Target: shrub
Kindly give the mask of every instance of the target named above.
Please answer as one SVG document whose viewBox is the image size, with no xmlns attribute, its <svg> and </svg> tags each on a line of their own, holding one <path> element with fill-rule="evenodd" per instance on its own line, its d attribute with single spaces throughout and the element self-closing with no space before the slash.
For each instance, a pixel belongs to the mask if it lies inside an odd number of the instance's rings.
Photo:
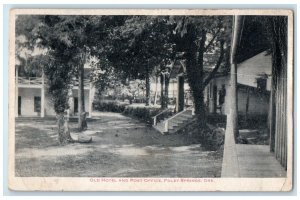
<svg viewBox="0 0 300 200">
<path fill-rule="evenodd" d="M 113 112 L 122 113 L 124 111 L 127 104 L 121 104 L 115 101 L 98 101 L 93 103 L 93 108 L 98 111 L 107 112 Z"/>
<path fill-rule="evenodd" d="M 137 107 L 130 106 L 126 107 L 123 113 L 125 115 L 130 116 L 134 118 L 138 119 L 144 122 L 145 122 L 150 125 L 153 124 L 153 120 L 152 117 L 153 117 L 158 114 L 158 113 L 162 111 L 160 108 L 148 107 Z M 170 112 L 166 112 L 166 113 L 170 113 L 171 111 Z"/>
<path fill-rule="evenodd" d="M 198 126 L 197 120 L 193 120 L 190 124 L 178 132 L 180 134 L 187 134 L 195 138 L 195 140 L 199 142 L 204 149 L 213 151 L 222 149 L 222 147 L 224 144 L 225 134 L 225 130 L 224 128 L 212 127 L 211 128 L 207 127 L 202 128 Z"/>
</svg>

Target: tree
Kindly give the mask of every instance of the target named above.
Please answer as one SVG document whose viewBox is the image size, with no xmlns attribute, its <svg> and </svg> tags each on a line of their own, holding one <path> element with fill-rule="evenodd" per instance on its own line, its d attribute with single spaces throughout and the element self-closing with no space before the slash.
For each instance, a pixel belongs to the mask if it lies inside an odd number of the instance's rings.
<svg viewBox="0 0 300 200">
<path fill-rule="evenodd" d="M 47 51 L 40 60 L 47 60 L 47 62 L 39 65 L 43 67 L 44 72 L 48 80 L 48 92 L 52 98 L 54 109 L 58 117 L 59 132 L 61 144 L 71 141 L 69 131 L 62 131 L 65 133 L 61 133 L 61 130 L 66 129 L 64 115 L 65 110 L 68 109 L 68 90 L 73 86 L 72 78 L 78 75 L 78 63 L 81 64 L 81 69 L 83 68 L 83 64 L 81 56 L 86 54 L 85 50 L 89 48 L 85 47 L 86 42 L 85 31 L 89 31 L 86 28 L 89 21 L 86 16 L 56 16 L 49 15 L 43 16 L 19 16 L 20 21 L 18 23 L 28 22 L 15 31 L 24 35 L 28 38 L 27 46 L 33 48 L 38 47 Z M 34 24 L 31 22 L 33 18 Z"/>
<path fill-rule="evenodd" d="M 78 130 L 81 131 L 87 129 L 86 116 L 84 102 L 84 66 L 91 57 L 92 55 L 92 49 L 94 49 L 96 45 L 90 39 L 97 35 L 101 35 L 101 24 L 105 24 L 104 23 L 101 16 L 52 16 L 48 15 L 43 17 L 43 26 L 40 27 L 39 32 L 39 36 L 42 41 L 42 45 L 52 50 L 52 52 L 59 52 L 62 50 L 59 48 L 63 48 L 63 53 L 59 55 L 56 53 L 55 58 L 62 61 L 65 59 L 61 58 L 67 54 L 69 58 L 68 62 L 72 63 L 73 68 L 71 70 L 69 74 L 78 78 Z"/>
<path fill-rule="evenodd" d="M 73 141 L 70 135 L 70 132 L 68 128 L 68 121 L 65 121 L 64 116 L 64 112 L 68 107 L 68 95 L 67 91 L 70 85 L 70 65 L 61 66 L 62 62 L 57 62 L 54 52 L 42 45 L 42 41 L 39 36 L 39 32 L 42 25 L 43 27 L 43 21 L 42 17 L 38 16 L 18 16 L 16 23 L 16 38 L 24 38 L 21 40 L 16 40 L 16 48 L 17 58 L 20 62 L 20 64 L 25 70 L 29 72 L 42 73 L 43 70 L 48 79 L 47 86 L 47 90 L 52 98 L 54 109 L 57 114 L 58 134 L 59 142 L 62 144 L 67 143 Z M 68 63 L 69 56 L 65 55 L 63 58 L 66 63 Z M 28 52 L 25 57 L 20 56 L 23 54 L 20 52 Z M 35 49 L 39 49 L 38 53 L 35 54 Z M 61 52 L 56 52 L 58 55 L 64 52 L 60 51 Z"/>
<path fill-rule="evenodd" d="M 41 17 L 42 24 L 38 30 L 38 37 L 41 41 L 41 45 L 50 50 L 48 54 L 53 58 L 58 66 L 67 66 L 68 72 L 60 68 L 54 69 L 59 73 L 61 72 L 67 74 L 61 77 L 67 76 L 69 80 L 73 76 L 78 77 L 78 109 L 79 107 L 78 127 L 79 131 L 83 130 L 86 124 L 83 112 L 84 112 L 84 108 L 83 75 L 83 68 L 86 48 L 85 44 L 86 40 L 86 36 L 84 33 L 87 20 L 88 21 L 85 17 L 77 16 L 76 17 L 70 16 L 57 16 L 47 15 Z M 61 88 L 60 92 L 63 94 L 67 92 Z M 46 76 L 51 76 L 51 71 L 48 71 L 50 74 L 46 73 Z M 68 87 L 65 87 L 65 90 L 68 90 Z M 63 83 L 62 87 L 66 86 Z"/>
<path fill-rule="evenodd" d="M 123 74 L 125 79 L 127 78 L 131 80 L 138 79 L 144 79 L 146 83 L 146 105 L 149 105 L 150 99 L 150 77 L 156 66 L 164 66 L 169 62 L 172 55 L 172 44 L 168 41 L 172 32 L 165 17 L 151 16 L 128 16 L 123 18 L 125 24 L 115 27 L 113 32 L 108 40 L 110 42 L 106 45 L 105 52 L 108 60 L 119 72 Z"/>
<path fill-rule="evenodd" d="M 206 86 L 214 76 L 221 66 L 225 64 L 224 57 L 225 52 L 228 51 L 228 40 L 230 33 L 231 18 L 227 16 L 191 16 L 187 17 L 175 16 L 170 18 L 170 23 L 176 24 L 175 32 L 177 33 L 176 46 L 178 51 L 184 52 L 183 56 L 186 61 L 186 69 L 187 79 L 192 92 L 194 101 L 195 113 L 197 115 L 199 126 L 204 128 L 206 125 L 206 118 L 203 92 Z M 219 58 L 215 58 L 217 54 Z M 213 67 L 211 67 L 214 62 Z"/>
</svg>

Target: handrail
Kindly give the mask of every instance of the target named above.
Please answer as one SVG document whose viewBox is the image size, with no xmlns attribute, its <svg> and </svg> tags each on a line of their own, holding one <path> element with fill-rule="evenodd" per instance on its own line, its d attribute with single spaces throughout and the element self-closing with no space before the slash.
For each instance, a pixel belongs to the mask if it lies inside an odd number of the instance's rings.
<svg viewBox="0 0 300 200">
<path fill-rule="evenodd" d="M 187 108 L 186 110 L 191 110 L 192 111 L 192 115 L 195 115 L 195 105 L 193 103 L 192 106 Z"/>
<path fill-rule="evenodd" d="M 38 85 L 42 84 L 42 77 L 18 77 L 18 80 L 17 80 L 19 84 L 23 84 L 34 85 Z"/>
<path fill-rule="evenodd" d="M 188 110 L 184 110 L 182 111 L 181 111 L 177 113 L 171 117 L 163 121 L 165 122 L 175 118 L 177 116 L 187 111 Z"/>
<path fill-rule="evenodd" d="M 189 110 L 184 109 L 184 110 L 177 113 L 171 117 L 167 119 L 163 122 L 165 124 L 164 128 L 166 133 L 167 131 L 168 133 L 169 125 L 169 121 L 173 119 L 183 113 Z"/>
<path fill-rule="evenodd" d="M 168 108 L 164 110 L 159 113 L 153 117 L 152 116 L 153 120 L 153 125 L 156 125 L 157 123 L 157 117 L 169 110 Z"/>
<path fill-rule="evenodd" d="M 168 108 L 166 109 L 165 109 L 153 117 L 151 118 L 154 118 L 160 115 L 169 110 Z"/>
</svg>

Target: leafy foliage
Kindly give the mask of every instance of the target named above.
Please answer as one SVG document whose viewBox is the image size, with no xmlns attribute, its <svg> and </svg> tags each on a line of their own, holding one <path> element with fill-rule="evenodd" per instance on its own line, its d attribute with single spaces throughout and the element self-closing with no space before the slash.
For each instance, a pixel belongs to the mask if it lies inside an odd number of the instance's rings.
<svg viewBox="0 0 300 200">
<path fill-rule="evenodd" d="M 98 111 L 107 112 L 113 112 L 122 113 L 125 109 L 126 104 L 122 103 L 124 104 L 117 103 L 116 101 L 112 101 L 108 102 L 96 100 L 97 101 L 93 102 L 93 108 Z"/>
</svg>

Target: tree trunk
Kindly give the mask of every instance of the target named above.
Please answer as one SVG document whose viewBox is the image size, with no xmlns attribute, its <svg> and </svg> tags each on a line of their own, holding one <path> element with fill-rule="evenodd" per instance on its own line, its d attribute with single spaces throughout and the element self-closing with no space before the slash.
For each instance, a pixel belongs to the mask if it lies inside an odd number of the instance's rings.
<svg viewBox="0 0 300 200">
<path fill-rule="evenodd" d="M 61 144 L 66 144 L 72 142 L 74 142 L 72 138 L 71 137 L 68 122 L 68 120 L 65 120 L 64 115 L 64 113 L 58 113 L 57 116 L 58 135 L 60 145 Z"/>
<path fill-rule="evenodd" d="M 200 43 L 198 54 L 198 61 L 197 58 L 197 46 L 195 42 L 196 38 L 196 33 L 194 25 L 190 25 L 188 29 L 189 48 L 187 52 L 187 63 L 186 68 L 189 86 L 191 88 L 194 101 L 195 110 L 195 114 L 197 117 L 199 126 L 203 128 L 204 127 L 206 126 L 206 117 L 204 101 L 203 86 L 203 57 L 204 51 L 203 53 L 206 36 L 206 32 L 202 30 L 202 37 Z"/>
<path fill-rule="evenodd" d="M 165 102 L 164 97 L 165 99 L 164 92 L 164 82 L 165 78 L 164 80 L 164 74 L 161 74 L 160 77 L 161 91 L 161 99 L 160 97 L 161 103 L 161 108 L 164 109 L 165 107 Z"/>
<path fill-rule="evenodd" d="M 81 131 L 85 130 L 87 129 L 86 116 L 85 110 L 84 93 L 84 62 L 79 66 L 78 75 L 78 130 Z"/>
<path fill-rule="evenodd" d="M 146 100 L 145 105 L 148 106 L 151 104 L 150 93 L 150 80 L 148 68 L 147 67 L 146 76 Z"/>
<path fill-rule="evenodd" d="M 168 99 L 169 95 L 169 82 L 170 78 L 166 75 L 165 76 L 165 86 L 164 91 L 165 99 L 164 97 L 165 105 L 164 103 L 166 109 L 167 107 L 168 109 L 169 97 Z"/>
</svg>

